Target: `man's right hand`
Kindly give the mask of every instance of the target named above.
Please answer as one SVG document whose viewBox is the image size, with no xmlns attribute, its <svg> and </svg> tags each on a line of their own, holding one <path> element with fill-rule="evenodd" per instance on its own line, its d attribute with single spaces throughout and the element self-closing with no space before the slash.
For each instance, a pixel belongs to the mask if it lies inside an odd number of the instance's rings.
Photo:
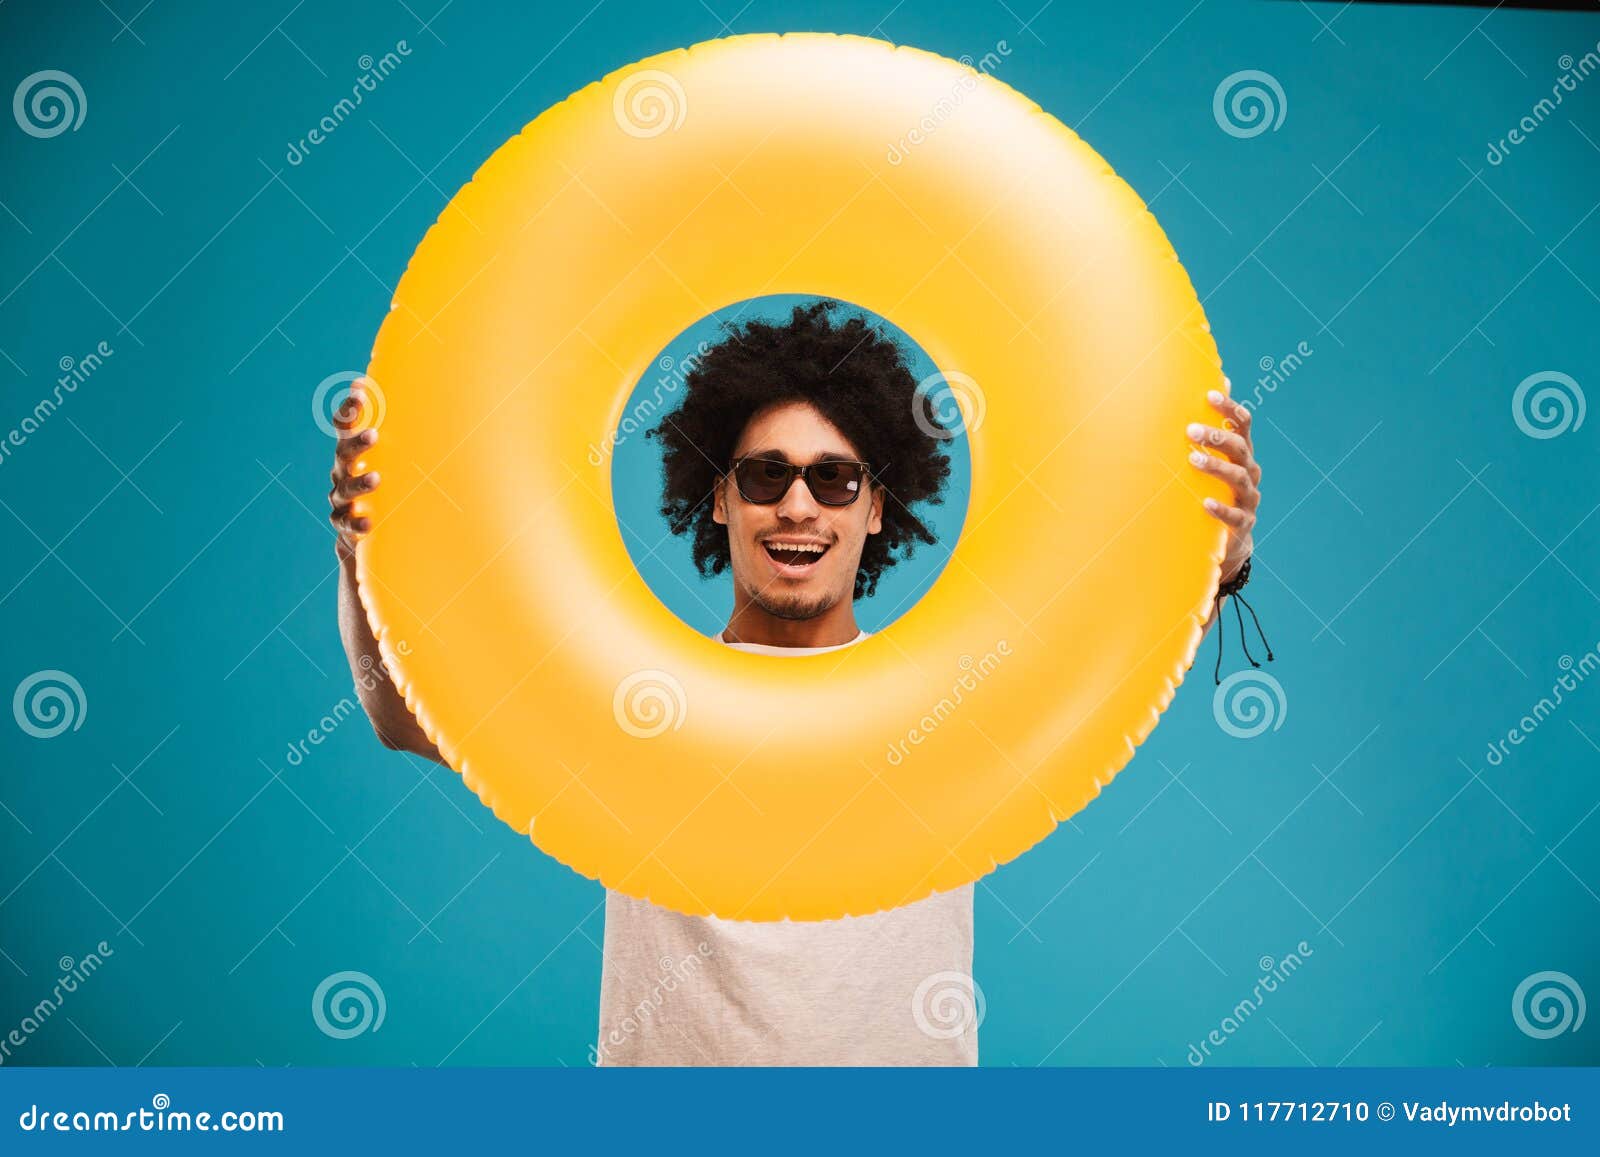
<svg viewBox="0 0 1600 1157">
<path fill-rule="evenodd" d="M 377 472 L 353 475 L 351 469 L 356 460 L 375 445 L 378 437 L 376 428 L 357 429 L 355 425 L 368 404 L 361 379 L 352 383 L 350 391 L 333 416 L 338 435 L 329 498 L 331 508 L 330 519 L 336 531 L 336 551 L 341 559 L 351 558 L 358 540 L 371 530 L 371 518 L 352 516 L 352 499 L 374 492 L 380 480 Z"/>
<path fill-rule="evenodd" d="M 388 674 L 359 593 L 353 559 L 356 542 L 372 530 L 370 518 L 352 514 L 353 500 L 371 494 L 380 482 L 377 472 L 352 473 L 357 460 L 377 443 L 377 430 L 358 427 L 368 402 L 365 379 L 357 379 L 333 416 L 338 436 L 329 499 L 341 572 L 338 599 L 338 617 L 340 634 L 360 702 L 381 742 L 388 748 L 414 753 L 444 764 L 445 759 L 419 725 Z"/>
</svg>

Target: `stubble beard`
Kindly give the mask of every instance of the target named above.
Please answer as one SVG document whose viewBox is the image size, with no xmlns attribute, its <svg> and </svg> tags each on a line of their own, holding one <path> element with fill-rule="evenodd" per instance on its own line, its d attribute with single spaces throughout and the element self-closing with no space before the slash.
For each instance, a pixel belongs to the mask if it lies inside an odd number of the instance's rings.
<svg viewBox="0 0 1600 1157">
<path fill-rule="evenodd" d="M 797 595 L 786 595 L 770 590 L 754 589 L 747 587 L 747 592 L 754 603 L 764 612 L 778 619 L 800 621 L 816 618 L 830 610 L 840 602 L 840 596 L 836 593 L 817 596 Z"/>
</svg>

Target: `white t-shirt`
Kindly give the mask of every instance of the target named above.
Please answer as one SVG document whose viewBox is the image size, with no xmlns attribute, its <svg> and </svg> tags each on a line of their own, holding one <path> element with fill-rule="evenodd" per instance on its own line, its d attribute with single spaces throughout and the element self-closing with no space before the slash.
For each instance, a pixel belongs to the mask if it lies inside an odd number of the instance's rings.
<svg viewBox="0 0 1600 1157">
<path fill-rule="evenodd" d="M 589 1060 L 600 1065 L 865 1065 L 918 1066 L 977 1064 L 977 1021 L 973 980 L 973 886 L 967 885 L 888 912 L 817 922 L 752 922 L 688 916 L 614 892 L 607 892 L 598 1040 Z M 820 653 L 841 648 L 793 648 L 727 643 L 746 652 L 787 656 Z"/>
</svg>

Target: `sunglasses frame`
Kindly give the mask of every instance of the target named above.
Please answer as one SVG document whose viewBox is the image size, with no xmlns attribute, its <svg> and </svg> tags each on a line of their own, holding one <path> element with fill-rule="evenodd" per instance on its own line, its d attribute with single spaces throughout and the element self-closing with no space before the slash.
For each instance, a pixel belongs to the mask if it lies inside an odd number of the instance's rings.
<svg viewBox="0 0 1600 1157">
<path fill-rule="evenodd" d="M 729 472 L 742 499 L 753 505 L 767 506 L 779 504 L 788 493 L 797 477 L 801 478 L 815 501 L 832 509 L 842 509 L 853 505 L 863 492 L 864 486 L 851 492 L 848 500 L 843 502 L 830 502 L 819 496 L 808 472 L 818 467 L 843 465 L 859 467 L 862 473 L 861 483 L 870 483 L 873 479 L 870 463 L 860 460 L 829 458 L 802 466 L 797 466 L 784 460 L 756 455 L 747 455 L 730 461 Z M 746 493 L 736 472 L 741 464 L 748 461 L 768 463 L 783 466 L 789 473 L 777 495 L 765 502 L 752 498 Z"/>
</svg>

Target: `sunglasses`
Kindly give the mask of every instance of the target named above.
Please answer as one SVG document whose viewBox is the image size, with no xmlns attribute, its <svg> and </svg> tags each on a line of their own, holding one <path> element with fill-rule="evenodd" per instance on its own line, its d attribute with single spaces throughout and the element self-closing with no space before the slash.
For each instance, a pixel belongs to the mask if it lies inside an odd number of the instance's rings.
<svg viewBox="0 0 1600 1157">
<path fill-rule="evenodd" d="M 783 460 L 754 457 L 734 460 L 731 471 L 740 494 L 748 502 L 758 505 L 770 505 L 779 502 L 789 490 L 797 476 L 804 479 L 811 494 L 821 504 L 833 507 L 850 506 L 860 494 L 864 483 L 871 477 L 868 463 L 845 460 L 826 460 L 799 467 Z"/>
</svg>

